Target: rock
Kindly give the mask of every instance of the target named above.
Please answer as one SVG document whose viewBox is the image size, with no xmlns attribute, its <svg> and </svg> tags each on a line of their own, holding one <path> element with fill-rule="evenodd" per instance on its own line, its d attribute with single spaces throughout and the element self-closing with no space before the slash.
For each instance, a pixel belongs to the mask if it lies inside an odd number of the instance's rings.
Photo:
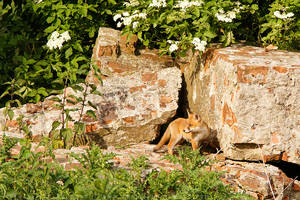
<svg viewBox="0 0 300 200">
<path fill-rule="evenodd" d="M 212 129 L 218 130 L 218 137 L 221 147 L 224 152 L 226 157 L 238 160 L 262 160 L 266 161 L 275 160 L 282 160 L 293 163 L 300 164 L 300 67 L 300 53 L 283 51 L 273 51 L 267 52 L 262 48 L 246 46 L 232 47 L 220 49 L 210 49 L 203 55 L 202 61 L 197 53 L 188 60 L 188 64 L 185 65 L 184 73 L 187 86 L 189 105 L 192 111 L 199 113 Z"/>
<path fill-rule="evenodd" d="M 220 178 L 224 183 L 229 185 L 239 192 L 245 192 L 258 200 L 267 199 L 273 199 L 273 193 L 277 200 L 282 199 L 297 200 L 300 196 L 300 181 L 288 177 L 278 168 L 269 164 L 259 163 L 251 163 L 228 160 L 225 160 L 223 154 L 211 154 L 206 158 L 213 161 L 209 167 L 204 168 L 203 170 L 223 172 Z M 115 168 L 129 169 L 128 163 L 129 164 L 133 158 L 137 158 L 140 156 L 146 156 L 148 160 L 146 161 L 149 165 L 149 168 L 142 172 L 146 174 L 152 170 L 164 170 L 168 172 L 172 170 L 181 170 L 183 169 L 181 165 L 172 163 L 164 158 L 165 153 L 159 153 L 151 151 L 155 145 L 141 143 L 139 144 L 131 145 L 124 148 L 118 148 L 110 145 L 106 150 L 102 150 L 104 154 L 113 153 L 116 155 L 113 159 L 108 161 L 113 163 Z M 79 154 L 84 154 L 88 148 L 86 147 L 73 147 L 69 150 L 63 149 L 58 149 L 53 151 L 56 160 L 67 170 L 71 170 L 82 167 L 79 161 L 70 156 L 71 153 Z M 47 148 L 37 145 L 37 143 L 33 143 L 31 150 L 35 152 L 45 152 Z M 20 143 L 18 144 L 10 151 L 14 155 L 18 155 L 21 149 Z M 51 162 L 53 161 L 50 157 L 45 159 L 46 161 Z M 0 145 L 2 140 L 0 131 Z M 9 137 L 14 137 L 14 135 L 9 135 Z"/>
<path fill-rule="evenodd" d="M 155 139 L 159 134 L 160 125 L 165 123 L 175 115 L 177 108 L 178 94 L 181 87 L 181 73 L 179 69 L 174 66 L 172 58 L 168 56 L 159 56 L 157 51 L 153 50 L 143 50 L 136 55 L 134 47 L 137 39 L 136 36 L 131 36 L 129 41 L 125 36 L 121 36 L 120 32 L 109 28 L 100 28 L 96 44 L 93 53 L 92 60 L 102 72 L 103 84 L 100 84 L 98 80 L 94 78 L 92 70 L 86 80 L 88 84 L 92 83 L 96 85 L 101 95 L 92 94 L 91 89 L 87 88 L 86 105 L 83 110 L 85 113 L 89 110 L 94 110 L 96 114 L 97 120 L 85 114 L 80 119 L 85 125 L 86 134 L 90 136 L 92 140 L 103 147 L 114 145 L 125 145 L 143 142 L 149 142 Z M 28 104 L 18 108 L 14 108 L 15 115 L 12 120 L 5 120 L 5 116 L 0 116 L 0 128 L 7 127 L 9 132 L 21 132 L 22 126 L 18 123 L 17 118 L 22 115 L 22 123 L 28 125 L 33 136 L 38 140 L 38 135 L 48 136 L 54 121 L 61 121 L 62 117 L 62 111 L 56 106 L 57 102 L 53 101 L 53 95 L 44 101 L 37 104 Z M 64 108 L 76 110 L 69 113 L 73 120 L 68 122 L 68 128 L 73 128 L 75 122 L 79 120 L 82 103 L 72 104 L 68 102 Z M 71 88 L 67 88 L 66 93 L 67 99 L 74 100 L 72 96 L 83 97 L 83 92 L 75 91 Z M 63 95 L 58 95 L 54 97 L 63 98 Z M 95 107 L 88 105 L 89 100 Z M 84 84 L 80 85 L 85 88 Z"/>
<path fill-rule="evenodd" d="M 243 191 L 259 200 L 262 199 L 274 199 L 273 196 L 277 199 L 298 199 L 300 193 L 297 187 L 299 185 L 300 181 L 294 180 L 288 177 L 278 168 L 274 166 L 268 164 L 258 163 L 253 163 L 241 162 L 229 160 L 224 160 L 226 161 L 217 162 L 212 165 L 209 170 L 223 171 L 225 172 L 222 177 L 222 179 L 225 183 L 229 184 L 241 192 Z"/>
</svg>

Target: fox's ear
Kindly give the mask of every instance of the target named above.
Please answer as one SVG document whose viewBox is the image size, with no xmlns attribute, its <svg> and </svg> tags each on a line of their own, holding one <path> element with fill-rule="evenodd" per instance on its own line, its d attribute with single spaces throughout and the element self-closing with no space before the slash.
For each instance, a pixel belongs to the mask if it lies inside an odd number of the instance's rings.
<svg viewBox="0 0 300 200">
<path fill-rule="evenodd" d="M 189 118 L 192 113 L 189 108 L 187 110 L 188 116 Z"/>
</svg>

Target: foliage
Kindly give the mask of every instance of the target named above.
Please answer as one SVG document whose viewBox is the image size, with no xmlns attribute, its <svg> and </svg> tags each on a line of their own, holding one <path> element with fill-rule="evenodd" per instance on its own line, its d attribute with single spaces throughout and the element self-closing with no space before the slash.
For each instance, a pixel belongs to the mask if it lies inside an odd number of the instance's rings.
<svg viewBox="0 0 300 200">
<path fill-rule="evenodd" d="M 299 17 L 296 11 L 296 0 L 271 0 L 267 1 L 249 0 L 234 1 L 226 0 L 208 0 L 204 1 L 200 0 L 189 1 L 185 0 L 131 0 L 126 4 L 126 8 L 118 12 L 114 17 L 114 19 L 122 29 L 124 33 L 137 34 L 143 45 L 160 49 L 162 54 L 169 53 L 169 54 L 184 55 L 189 48 L 204 51 L 206 43 L 213 42 L 221 42 L 226 46 L 239 41 L 246 41 L 247 43 L 259 45 L 262 43 L 265 45 L 272 43 L 277 45 L 281 48 L 286 48 L 294 49 L 300 47 L 295 45 L 295 41 L 299 41 Z M 291 12 L 289 20 L 279 19 L 273 14 L 277 10 L 286 12 Z M 202 46 L 197 45 L 197 41 L 202 41 Z"/>
<path fill-rule="evenodd" d="M 97 121 L 97 117 L 95 112 L 98 108 L 91 102 L 86 100 L 88 93 L 96 95 L 102 95 L 97 89 L 96 85 L 92 84 L 85 83 L 81 84 L 72 85 L 73 91 L 77 93 L 78 91 L 83 95 L 78 97 L 73 94 L 66 95 L 66 85 L 61 99 L 57 96 L 51 98 L 54 102 L 58 102 L 53 105 L 61 110 L 61 121 L 57 120 L 52 123 L 52 128 L 48 135 L 52 142 L 53 148 L 70 148 L 76 145 L 84 145 L 89 144 L 89 139 L 85 132 L 85 125 L 82 120 L 84 114 Z M 78 112 L 79 118 L 74 120 L 71 115 L 72 112 Z M 67 103 L 72 105 L 81 104 L 79 107 L 67 108 Z M 94 109 L 93 110 L 89 109 L 84 113 L 85 108 L 87 104 Z M 93 65 L 95 74 L 99 73 L 94 65 Z M 99 77 L 99 75 L 95 77 Z"/>
<path fill-rule="evenodd" d="M 174 170 L 170 172 L 153 170 L 147 172 L 147 158 L 141 157 L 132 160 L 130 165 L 131 171 L 123 169 L 114 168 L 110 161 L 116 155 L 112 154 L 103 154 L 99 147 L 93 146 L 82 155 L 70 155 L 80 162 L 83 167 L 69 171 L 64 170 L 57 162 L 48 163 L 46 158 L 51 157 L 55 162 L 55 158 L 51 149 L 49 149 L 43 153 L 34 153 L 30 151 L 31 147 L 29 143 L 25 140 L 20 140 L 22 147 L 19 155 L 13 156 L 9 156 L 8 150 L 0 152 L 0 196 L 4 199 L 107 199 L 212 199 L 244 199 L 249 197 L 242 194 L 234 193 L 228 185 L 224 185 L 220 179 L 220 174 L 215 172 L 208 172 L 202 169 L 207 163 L 203 156 L 199 155 L 199 152 L 188 152 L 185 150 L 181 152 L 178 158 L 174 157 L 167 157 L 170 159 L 184 165 L 183 170 Z"/>
<path fill-rule="evenodd" d="M 266 43 L 270 43 L 285 49 L 299 49 L 300 33 L 299 7 L 299 2 L 292 0 L 277 0 L 270 6 L 268 14 L 264 16 L 265 21 L 261 26 L 261 30 L 260 30 L 262 37 L 262 41 Z"/>
<path fill-rule="evenodd" d="M 115 27 L 112 23 L 111 16 L 116 9 L 123 7 L 123 1 L 104 0 L 73 0 L 69 1 L 63 0 L 45 0 L 41 1 L 33 0 L 4 0 L 0 5 L 0 69 L 2 72 L 0 75 L 0 86 L 2 102 L 2 106 L 8 99 L 13 106 L 22 104 L 28 102 L 37 102 L 50 95 L 59 93 L 66 85 L 70 85 L 84 81 L 86 75 L 90 68 L 90 59 L 93 46 L 99 26 L 106 26 Z M 51 48 L 46 45 L 54 31 L 60 34 L 67 32 L 70 38 L 63 43 L 59 48 L 50 50 Z"/>
</svg>

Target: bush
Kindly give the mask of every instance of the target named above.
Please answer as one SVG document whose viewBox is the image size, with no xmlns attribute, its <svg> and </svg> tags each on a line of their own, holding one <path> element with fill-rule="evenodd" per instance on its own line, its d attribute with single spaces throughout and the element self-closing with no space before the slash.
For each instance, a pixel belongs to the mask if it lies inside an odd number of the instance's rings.
<svg viewBox="0 0 300 200">
<path fill-rule="evenodd" d="M 90 68 L 90 59 L 99 26 L 105 26 L 122 28 L 123 33 L 137 34 L 139 39 L 144 46 L 160 49 L 162 54 L 183 55 L 189 49 L 203 51 L 212 42 L 220 42 L 227 46 L 236 42 L 243 41 L 248 44 L 264 46 L 272 43 L 282 49 L 299 49 L 300 26 L 296 0 L 269 0 L 265 1 L 253 0 L 242 0 L 238 1 L 224 0 L 134 0 L 127 1 L 100 0 L 5 0 L 0 2 L 0 72 L 0 108 L 8 101 L 7 106 L 15 106 L 30 102 L 37 102 L 52 94 L 60 93 L 63 88 L 83 81 Z"/>
<path fill-rule="evenodd" d="M 221 42 L 226 46 L 239 41 L 245 41 L 249 44 L 262 45 L 274 44 L 283 49 L 295 49 L 300 47 L 296 44 L 299 40 L 299 17 L 297 12 L 296 0 L 270 0 L 266 1 L 250 0 L 233 1 L 227 0 L 189 0 L 131 0 L 126 4 L 126 8 L 114 16 L 118 26 L 123 28 L 123 33 L 137 34 L 143 45 L 160 49 L 162 54 L 185 55 L 186 50 L 191 49 L 203 52 L 207 44 L 211 42 Z"/>
<path fill-rule="evenodd" d="M 71 171 L 66 171 L 56 162 L 49 163 L 43 158 L 51 156 L 55 161 L 51 149 L 44 153 L 32 153 L 30 150 L 30 144 L 25 141 L 21 141 L 22 147 L 20 154 L 16 156 L 8 156 L 7 149 L 6 153 L 1 151 L 0 159 L 0 193 L 1 199 L 98 199 L 172 199 L 245 199 L 250 197 L 246 195 L 234 192 L 229 186 L 224 184 L 220 179 L 220 173 L 212 172 L 208 172 L 202 169 L 209 164 L 198 152 L 188 151 L 185 149 L 179 153 L 179 157 L 169 156 L 167 158 L 174 162 L 178 162 L 183 166 L 183 170 L 174 170 L 169 172 L 153 170 L 148 173 L 144 173 L 147 166 L 147 158 L 141 157 L 132 160 L 130 167 L 131 171 L 114 168 L 110 160 L 116 155 L 112 154 L 103 154 L 99 148 L 94 146 L 82 156 L 72 154 L 72 156 L 81 162 L 83 169 L 75 169 Z"/>
<path fill-rule="evenodd" d="M 115 27 L 111 17 L 116 9 L 122 8 L 124 1 L 104 0 L 90 0 L 86 1 L 80 0 L 16 0 L 12 1 L 8 0 L 4 0 L 0 5 L 0 69 L 2 73 L 0 75 L 0 98 L 2 98 L 2 106 L 8 99 L 12 105 L 22 104 L 28 102 L 38 102 L 48 95 L 59 93 L 63 87 L 84 81 L 86 75 L 90 68 L 90 59 L 99 26 L 106 26 Z M 63 37 L 52 37 L 58 34 Z"/>
</svg>

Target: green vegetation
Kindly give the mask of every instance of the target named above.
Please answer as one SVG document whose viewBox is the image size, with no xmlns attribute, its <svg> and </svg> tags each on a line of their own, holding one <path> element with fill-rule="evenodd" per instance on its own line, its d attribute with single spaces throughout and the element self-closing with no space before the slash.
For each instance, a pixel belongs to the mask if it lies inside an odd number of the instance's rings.
<svg viewBox="0 0 300 200">
<path fill-rule="evenodd" d="M 297 0 L 269 0 L 265 1 L 253 0 L 242 0 L 238 1 L 226 0 L 125 0 L 118 1 L 111 0 L 2 0 L 0 6 L 0 107 L 7 106 L 7 107 L 20 105 L 29 102 L 37 102 L 52 94 L 62 93 L 62 89 L 84 81 L 90 67 L 90 60 L 97 33 L 99 27 L 104 27 L 120 28 L 124 33 L 137 34 L 141 44 L 148 47 L 161 49 L 161 54 L 184 55 L 187 49 L 203 51 L 213 42 L 220 42 L 227 46 L 233 43 L 243 41 L 249 44 L 263 46 L 270 44 L 275 45 L 282 49 L 299 49 L 300 24 Z"/>
<path fill-rule="evenodd" d="M 147 158 L 141 157 L 132 160 L 129 166 L 131 170 L 130 171 L 113 167 L 113 163 L 109 161 L 116 155 L 110 154 L 103 154 L 99 148 L 93 145 L 84 155 L 71 155 L 80 162 L 84 168 L 67 171 L 62 168 L 57 162 L 48 162 L 43 158 L 50 157 L 55 160 L 52 150 L 48 149 L 45 153 L 34 153 L 30 151 L 31 145 L 25 140 L 21 140 L 22 148 L 19 155 L 12 157 L 8 151 L 11 146 L 11 140 L 7 140 L 4 135 L 4 145 L 0 153 L 0 199 L 65 199 L 142 199 L 204 199 L 244 199 L 251 198 L 246 195 L 233 192 L 231 188 L 220 180 L 220 173 L 206 171 L 202 168 L 209 164 L 204 157 L 199 154 L 199 152 L 188 151 L 189 148 L 180 151 L 178 157 L 169 156 L 166 158 L 173 162 L 179 163 L 183 166 L 183 170 L 174 170 L 169 172 L 153 170 L 147 173 L 144 173 L 148 166 Z"/>
<path fill-rule="evenodd" d="M 98 147 L 92 147 L 83 158 L 74 155 L 85 168 L 72 171 L 66 171 L 56 163 L 48 163 L 42 158 L 49 156 L 54 159 L 51 148 L 68 148 L 74 145 L 88 142 L 84 136 L 84 125 L 81 121 L 83 114 L 96 118 L 93 109 L 83 113 L 83 108 L 87 104 L 96 109 L 90 102 L 86 102 L 86 88 L 90 87 L 92 93 L 99 94 L 94 85 L 83 83 L 90 68 L 92 51 L 99 27 L 109 27 L 121 29 L 123 33 L 136 34 L 142 47 L 158 48 L 161 54 L 177 55 L 184 56 L 188 49 L 203 51 L 212 43 L 221 43 L 226 46 L 243 41 L 247 44 L 260 46 L 275 45 L 282 49 L 299 50 L 300 42 L 299 4 L 297 0 L 242 0 L 238 1 L 226 0 L 117 0 L 2 0 L 0 6 L 0 107 L 5 106 L 4 114 L 7 120 L 14 118 L 12 107 L 31 102 L 36 103 L 53 94 L 63 94 L 61 98 L 54 98 L 62 116 L 62 121 L 55 121 L 49 134 L 50 141 L 46 140 L 50 149 L 45 153 L 31 153 L 29 141 L 20 141 L 23 145 L 19 156 L 11 156 L 9 150 L 17 141 L 3 137 L 3 145 L 0 149 L 0 198 L 5 199 L 233 199 L 246 198 L 245 196 L 235 193 L 219 179 L 220 174 L 202 170 L 207 163 L 197 152 L 181 152 L 178 157 L 168 157 L 171 161 L 180 163 L 183 167 L 182 171 L 163 172 L 153 171 L 146 175 L 142 172 L 147 166 L 146 158 L 133 159 L 131 172 L 120 169 L 114 169 L 109 161 L 114 155 L 103 155 Z M 26 134 L 28 140 L 31 136 L 31 129 L 20 116 L 17 120 L 19 128 Z M 84 93 L 82 98 L 75 97 L 67 98 L 65 92 L 68 86 Z M 81 103 L 82 109 L 65 109 L 66 102 L 74 104 Z M 80 119 L 76 121 L 70 117 L 70 112 L 80 112 Z M 71 120 L 75 125 L 71 130 L 68 124 Z"/>
</svg>

